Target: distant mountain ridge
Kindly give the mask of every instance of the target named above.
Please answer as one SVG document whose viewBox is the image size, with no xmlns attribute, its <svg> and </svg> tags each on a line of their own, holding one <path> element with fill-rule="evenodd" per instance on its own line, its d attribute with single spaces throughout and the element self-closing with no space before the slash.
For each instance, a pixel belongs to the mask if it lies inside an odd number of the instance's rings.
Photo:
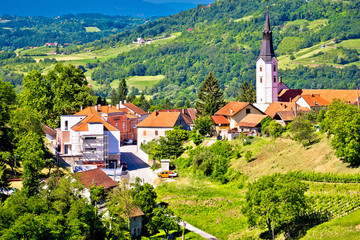
<svg viewBox="0 0 360 240">
<path fill-rule="evenodd" d="M 0 9 L 0 15 L 4 14 L 26 16 L 45 16 L 50 17 L 67 14 L 88 13 L 98 13 L 110 15 L 137 16 L 142 17 L 165 16 L 177 13 L 183 10 L 187 10 L 196 6 L 196 4 L 187 2 L 178 2 L 156 3 L 139 0 L 105 0 L 101 1 L 95 0 L 64 0 L 60 2 L 37 0 L 33 0 L 29 1 L 25 0 L 18 0 L 16 1 L 4 1 Z"/>
</svg>

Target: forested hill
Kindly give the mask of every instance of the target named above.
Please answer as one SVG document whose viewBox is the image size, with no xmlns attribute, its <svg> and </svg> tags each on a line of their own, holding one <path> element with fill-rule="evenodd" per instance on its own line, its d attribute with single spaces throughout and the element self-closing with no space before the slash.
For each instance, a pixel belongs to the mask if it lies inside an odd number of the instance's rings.
<svg viewBox="0 0 360 240">
<path fill-rule="evenodd" d="M 51 42 L 57 42 L 61 44 L 67 43 L 70 44 L 81 44 L 88 43 L 107 36 L 121 32 L 127 29 L 131 29 L 135 27 L 143 24 L 147 21 L 153 19 L 136 18 L 125 16 L 110 16 L 99 14 L 78 14 L 76 15 L 70 14 L 51 18 L 52 17 L 30 17 L 12 16 L 6 15 L 0 16 L 0 50 L 13 50 L 25 47 L 35 47 L 42 46 L 46 43 Z"/>
<path fill-rule="evenodd" d="M 138 37 L 149 38 L 166 33 L 180 32 L 175 40 L 162 45 L 151 45 L 120 54 L 117 58 L 101 64 L 92 74 L 92 78 L 99 83 L 105 84 L 120 78 L 137 75 L 165 75 L 165 79 L 145 92 L 154 96 L 155 100 L 168 98 L 183 102 L 186 97 L 196 99 L 196 89 L 210 71 L 214 71 L 215 75 L 224 87 L 227 98 L 233 98 L 238 90 L 240 84 L 245 80 L 255 81 L 255 62 L 259 54 L 262 37 L 262 31 L 265 21 L 266 1 L 228 0 L 214 2 L 211 6 L 200 5 L 196 8 L 154 21 L 130 31 L 126 31 L 115 36 L 92 43 L 91 46 L 104 46 L 115 42 L 129 43 Z M 360 38 L 360 0 L 350 1 L 333 1 L 325 0 L 311 1 L 277 0 L 272 2 L 270 9 L 271 23 L 273 27 L 274 44 L 276 49 L 285 40 L 294 39 L 295 44 L 283 44 L 283 48 L 275 50 L 278 56 L 292 53 L 300 49 L 307 48 L 328 40 L 334 39 L 339 42 L 349 39 Z M 355 65 L 341 69 L 330 67 L 320 67 L 315 70 L 305 68 L 293 70 L 292 74 L 288 75 L 286 71 L 281 71 L 284 81 L 291 87 L 350 88 L 355 86 L 359 78 L 359 70 Z M 340 67 L 345 66 L 358 61 L 358 53 L 356 49 L 345 53 L 356 57 L 348 56 L 348 60 L 340 62 Z M 338 81 L 329 80 L 337 78 Z"/>
</svg>

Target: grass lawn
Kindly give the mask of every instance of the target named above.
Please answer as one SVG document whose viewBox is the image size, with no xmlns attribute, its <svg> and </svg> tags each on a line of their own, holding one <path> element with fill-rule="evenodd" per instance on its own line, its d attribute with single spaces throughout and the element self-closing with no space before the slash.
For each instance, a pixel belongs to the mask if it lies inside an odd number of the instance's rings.
<svg viewBox="0 0 360 240">
<path fill-rule="evenodd" d="M 305 240 L 309 240 L 311 239 L 318 240 L 322 239 L 327 240 L 339 240 L 337 239 L 345 240 L 349 240 L 360 239 L 360 209 L 348 215 L 340 218 L 335 219 L 317 226 L 309 230 L 306 235 L 301 239 Z"/>
<path fill-rule="evenodd" d="M 101 30 L 97 27 L 85 27 L 87 33 L 88 32 L 100 32 Z"/>
<path fill-rule="evenodd" d="M 350 39 L 352 40 L 347 40 L 343 41 L 337 45 L 345 48 L 360 49 L 360 39 Z"/>
<path fill-rule="evenodd" d="M 34 55 L 47 54 L 56 50 L 56 49 L 54 46 L 53 48 L 49 47 L 41 46 L 43 47 L 39 47 L 31 49 L 22 50 L 18 52 L 20 56 L 21 55 Z M 52 59 L 55 56 L 51 56 Z M 40 57 L 43 58 L 45 57 Z"/>
<path fill-rule="evenodd" d="M 127 84 L 129 87 L 133 86 L 139 89 L 140 90 L 144 90 L 146 86 L 152 86 L 159 82 L 160 80 L 164 79 L 165 76 L 163 75 L 158 75 L 154 76 L 133 76 L 126 79 Z M 117 88 L 120 80 L 116 80 L 112 82 L 111 82 L 110 86 L 113 88 Z"/>
<path fill-rule="evenodd" d="M 241 214 L 241 206 L 244 201 L 244 197 L 245 191 L 234 185 L 223 185 L 211 182 L 205 179 L 200 179 L 195 176 L 187 176 L 189 177 L 179 178 L 174 182 L 163 183 L 156 188 L 159 200 L 169 203 L 169 207 L 174 210 L 175 214 L 196 227 L 215 236 L 220 239 L 237 239 L 245 236 L 243 234 L 254 236 L 255 232 L 249 231 L 246 217 Z"/>
<path fill-rule="evenodd" d="M 252 19 L 254 16 L 253 15 L 249 15 L 251 16 L 247 16 L 239 19 L 234 20 L 234 22 L 244 21 L 248 21 Z"/>
</svg>

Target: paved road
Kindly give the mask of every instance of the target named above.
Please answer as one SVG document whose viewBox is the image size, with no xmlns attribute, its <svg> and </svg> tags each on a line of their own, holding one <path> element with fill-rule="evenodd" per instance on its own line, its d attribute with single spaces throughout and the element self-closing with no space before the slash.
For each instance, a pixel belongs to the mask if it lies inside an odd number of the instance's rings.
<svg viewBox="0 0 360 240">
<path fill-rule="evenodd" d="M 120 148 L 121 154 L 121 160 L 126 162 L 127 164 L 127 171 L 124 171 L 124 173 L 123 177 L 130 180 L 130 182 L 136 181 L 135 180 L 135 178 L 138 177 L 143 180 L 143 181 L 152 185 L 154 185 L 154 181 L 157 177 L 157 175 L 151 170 L 149 165 L 143 161 L 137 152 L 137 146 L 135 145 L 125 145 Z"/>
</svg>

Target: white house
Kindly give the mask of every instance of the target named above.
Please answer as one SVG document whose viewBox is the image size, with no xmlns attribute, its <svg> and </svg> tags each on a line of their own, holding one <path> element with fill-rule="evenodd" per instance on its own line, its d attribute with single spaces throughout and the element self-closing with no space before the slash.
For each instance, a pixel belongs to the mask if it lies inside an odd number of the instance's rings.
<svg viewBox="0 0 360 240">
<path fill-rule="evenodd" d="M 182 126 L 184 130 L 188 128 L 185 120 L 180 112 L 154 112 L 150 114 L 150 115 L 137 125 L 138 143 L 138 149 L 142 144 L 146 144 L 149 142 L 162 136 L 166 136 L 166 131 L 173 130 L 175 126 Z"/>
<path fill-rule="evenodd" d="M 61 125 L 58 137 L 60 148 L 61 158 L 71 165 L 78 164 L 95 164 L 99 166 L 105 166 L 113 168 L 113 164 L 120 161 L 120 131 L 108 123 L 99 115 L 91 114 L 87 115 L 67 115 L 61 116 Z"/>
</svg>

